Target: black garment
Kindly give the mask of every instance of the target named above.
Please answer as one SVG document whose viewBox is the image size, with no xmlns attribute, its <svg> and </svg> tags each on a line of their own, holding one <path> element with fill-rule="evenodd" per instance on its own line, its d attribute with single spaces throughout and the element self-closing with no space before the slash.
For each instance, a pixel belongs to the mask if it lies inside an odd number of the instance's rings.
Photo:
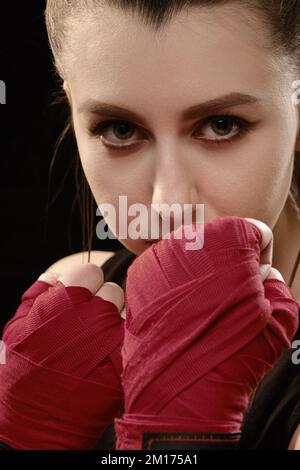
<svg viewBox="0 0 300 470">
<path fill-rule="evenodd" d="M 266 376 L 256 391 L 255 396 L 245 416 L 242 431 L 242 438 L 235 448 L 240 449 L 287 449 L 292 436 L 300 421 L 300 365 L 292 364 L 292 355 L 296 349 L 292 349 L 285 353 L 277 364 Z M 125 290 L 126 274 L 128 268 L 136 257 L 124 247 L 102 265 L 105 282 L 115 282 Z M 115 438 L 114 425 L 112 424 L 105 432 L 94 449 L 115 449 Z M 293 340 L 300 340 L 300 324 Z M 177 449 L 175 442 L 169 449 Z M 11 449 L 8 445 L 2 444 L 4 448 Z M 196 449 L 198 447 L 194 446 L 190 448 Z M 2 447 L 0 442 L 0 451 Z"/>
<path fill-rule="evenodd" d="M 3 450 L 14 450 L 13 448 L 6 444 L 2 442 L 0 442 L 0 451 Z"/>
<path fill-rule="evenodd" d="M 300 422 L 300 364 L 293 364 L 292 359 L 292 354 L 296 353 L 296 349 L 291 349 L 285 353 L 277 364 L 265 377 L 256 391 L 254 399 L 245 416 L 242 432 L 242 436 L 239 445 L 239 449 L 273 449 L 286 450 L 297 427 Z M 300 325 L 292 341 L 299 341 L 297 348 L 299 351 L 300 345 Z"/>
</svg>

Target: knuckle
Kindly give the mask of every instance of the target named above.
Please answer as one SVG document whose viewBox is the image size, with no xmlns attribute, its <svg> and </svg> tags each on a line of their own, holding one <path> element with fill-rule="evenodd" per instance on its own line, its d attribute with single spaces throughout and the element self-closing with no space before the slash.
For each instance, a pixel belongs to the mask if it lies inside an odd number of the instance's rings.
<svg viewBox="0 0 300 470">
<path fill-rule="evenodd" d="M 89 263 L 87 264 L 78 265 L 65 269 L 58 278 L 65 286 L 69 286 L 76 285 L 90 289 L 93 293 L 96 292 L 99 287 L 103 282 L 104 275 L 102 269 L 98 265 Z"/>
<path fill-rule="evenodd" d="M 95 295 L 113 303 L 117 306 L 119 310 L 122 308 L 124 301 L 124 293 L 122 288 L 118 285 L 112 282 L 108 282 L 103 284 L 103 286 L 99 289 Z"/>
<path fill-rule="evenodd" d="M 59 276 L 59 274 L 51 272 L 45 272 L 39 276 L 38 280 L 45 282 L 54 286 L 56 283 Z"/>
</svg>

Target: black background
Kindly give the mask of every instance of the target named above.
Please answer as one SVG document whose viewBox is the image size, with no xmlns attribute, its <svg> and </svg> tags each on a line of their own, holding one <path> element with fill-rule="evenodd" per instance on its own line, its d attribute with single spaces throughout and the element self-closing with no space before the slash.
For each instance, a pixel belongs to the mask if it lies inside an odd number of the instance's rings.
<svg viewBox="0 0 300 470">
<path fill-rule="evenodd" d="M 31 0 L 24 2 L 1 2 L 0 21 L 0 80 L 5 81 L 7 94 L 5 105 L 0 105 L 0 167 L 1 183 L 0 187 L 1 221 L 0 321 L 0 331 L 6 322 L 14 313 L 20 302 L 21 295 L 36 279 L 43 271 L 60 258 L 82 250 L 82 224 L 78 204 L 71 209 L 76 195 L 74 169 L 75 160 L 72 152 L 64 145 L 58 155 L 53 169 L 53 173 L 48 187 L 50 163 L 53 157 L 55 144 L 64 126 L 67 115 L 63 107 L 51 105 L 59 85 L 54 73 L 44 20 L 45 0 Z M 100 241 L 94 236 L 92 249 L 115 250 L 122 246 L 116 241 Z"/>
</svg>

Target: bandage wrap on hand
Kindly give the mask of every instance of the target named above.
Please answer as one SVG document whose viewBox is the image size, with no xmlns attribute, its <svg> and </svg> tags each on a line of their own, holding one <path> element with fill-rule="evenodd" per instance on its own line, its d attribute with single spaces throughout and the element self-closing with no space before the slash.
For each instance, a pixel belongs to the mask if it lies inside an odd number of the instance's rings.
<svg viewBox="0 0 300 470">
<path fill-rule="evenodd" d="M 137 258 L 128 270 L 126 289 L 126 315 L 124 343 L 122 348 L 123 366 L 122 378 L 125 400 L 125 411 L 123 419 L 114 419 L 117 436 L 117 449 L 135 449 L 148 448 L 144 438 L 147 433 L 201 433 L 199 440 L 210 434 L 208 441 L 221 436 L 238 440 L 244 413 L 249 403 L 251 395 L 264 376 L 290 346 L 290 341 L 297 329 L 299 307 L 287 285 L 281 281 L 270 278 L 262 282 L 259 269 L 261 234 L 258 228 L 243 218 L 227 217 L 205 224 L 203 249 L 189 251 L 185 249 L 186 238 L 176 239 L 173 232 L 170 239 L 163 240 L 153 245 Z"/>
<path fill-rule="evenodd" d="M 0 439 L 16 449 L 92 449 L 103 432 L 118 414 L 123 404 L 123 394 L 120 378 L 122 369 L 121 350 L 124 334 L 124 322 L 114 304 L 92 294 L 87 288 L 73 286 L 65 287 L 59 280 L 54 287 L 43 281 L 37 281 L 22 295 L 22 302 L 13 318 L 8 322 L 4 330 L 3 339 L 6 345 L 6 365 L 0 366 Z"/>
</svg>

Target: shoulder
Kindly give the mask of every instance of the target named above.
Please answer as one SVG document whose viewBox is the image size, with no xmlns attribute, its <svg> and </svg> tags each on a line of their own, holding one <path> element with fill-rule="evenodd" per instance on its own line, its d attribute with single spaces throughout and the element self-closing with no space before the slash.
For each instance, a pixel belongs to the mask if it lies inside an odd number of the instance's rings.
<svg viewBox="0 0 300 470">
<path fill-rule="evenodd" d="M 300 450 L 300 422 L 294 433 L 289 445 L 288 450 Z M 300 418 L 299 419 L 300 421 Z"/>
<path fill-rule="evenodd" d="M 75 253 L 60 259 L 55 262 L 47 268 L 45 272 L 60 272 L 60 271 L 78 264 L 85 264 L 89 262 L 101 266 L 110 258 L 115 254 L 114 252 L 102 251 L 95 251 L 90 251 L 90 262 L 88 259 L 88 252 L 81 252 Z"/>
</svg>

